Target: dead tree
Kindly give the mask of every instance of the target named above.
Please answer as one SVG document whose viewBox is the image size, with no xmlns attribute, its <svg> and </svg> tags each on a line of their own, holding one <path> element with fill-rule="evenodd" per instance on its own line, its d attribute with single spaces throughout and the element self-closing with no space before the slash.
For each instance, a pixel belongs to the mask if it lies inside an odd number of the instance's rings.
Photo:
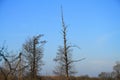
<svg viewBox="0 0 120 80">
<path fill-rule="evenodd" d="M 39 41 L 43 35 L 37 35 L 39 36 L 34 36 L 26 41 L 23 45 L 23 51 L 25 55 L 26 59 L 26 61 L 29 63 L 27 63 L 29 66 L 30 73 L 29 71 L 31 78 L 32 79 L 36 79 L 38 71 L 39 72 L 40 71 L 43 64 L 42 60 L 43 56 L 43 47 L 46 42 L 45 40 L 41 41 L 43 40 Z"/>
<path fill-rule="evenodd" d="M 61 46 L 59 47 L 56 58 L 53 60 L 56 62 L 58 62 L 58 66 L 57 66 L 55 71 L 54 69 L 54 73 L 58 75 L 63 76 L 65 75 L 66 79 L 66 80 L 70 80 L 70 75 L 75 74 L 75 71 L 73 69 L 73 63 L 76 62 L 80 61 L 83 59 L 77 60 L 73 60 L 72 57 L 72 53 L 71 55 L 72 51 L 72 47 L 76 47 L 72 45 L 70 45 L 68 44 L 67 39 L 67 27 L 64 22 L 63 15 L 63 13 L 61 9 L 62 14 L 61 12 L 62 16 L 62 29 L 63 43 L 63 47 Z"/>
<path fill-rule="evenodd" d="M 14 80 L 16 76 L 17 77 L 16 74 L 17 71 L 21 71 L 22 70 L 22 68 L 21 69 L 18 69 L 19 61 L 16 60 L 19 60 L 20 57 L 21 55 L 21 53 L 18 56 L 14 56 L 14 58 L 12 60 L 10 59 L 12 57 L 8 55 L 7 49 L 4 46 L 1 47 L 1 49 L 0 49 L 0 58 L 1 58 L 1 62 L 5 62 L 5 65 L 7 67 L 7 69 L 5 67 L 2 66 L 0 66 L 0 70 L 4 77 L 4 80 L 9 80 L 10 77 L 12 77 L 11 80 Z M 15 65 L 13 66 L 13 64 Z M 17 61 L 17 62 L 16 61 Z M 16 63 L 15 62 L 16 62 Z M 15 63 L 15 64 L 14 63 Z"/>
</svg>

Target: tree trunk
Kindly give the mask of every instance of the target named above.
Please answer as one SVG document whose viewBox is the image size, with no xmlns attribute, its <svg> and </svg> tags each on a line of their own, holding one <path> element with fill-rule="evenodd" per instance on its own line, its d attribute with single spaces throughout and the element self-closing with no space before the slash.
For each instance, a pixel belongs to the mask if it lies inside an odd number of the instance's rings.
<svg viewBox="0 0 120 80">
<path fill-rule="evenodd" d="M 34 57 L 33 64 L 33 79 L 37 80 L 36 79 L 36 39 L 34 39 L 33 46 L 33 59 Z"/>
</svg>

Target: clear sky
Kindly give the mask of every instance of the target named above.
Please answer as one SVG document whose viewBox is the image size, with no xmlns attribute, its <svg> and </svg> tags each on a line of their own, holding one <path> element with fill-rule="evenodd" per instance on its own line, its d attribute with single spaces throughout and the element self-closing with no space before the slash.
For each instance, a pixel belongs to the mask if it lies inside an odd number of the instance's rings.
<svg viewBox="0 0 120 80">
<path fill-rule="evenodd" d="M 23 43 L 25 42 L 26 38 L 31 37 L 38 34 L 44 34 L 43 40 L 44 39 L 48 41 L 46 45 L 45 44 L 44 56 L 43 61 L 44 59 L 45 64 L 43 67 L 42 74 L 49 75 L 51 75 L 53 70 L 55 66 L 55 63 L 53 62 L 53 58 L 55 58 L 57 50 L 59 45 L 62 45 L 61 24 L 61 11 L 60 9 L 61 5 L 63 6 L 64 18 L 66 25 L 68 25 L 68 34 L 67 38 L 69 43 L 78 45 L 78 46 L 82 48 L 80 50 L 75 48 L 74 47 L 73 55 L 73 59 L 79 59 L 85 57 L 86 59 L 82 61 L 75 64 L 75 70 L 79 71 L 78 72 L 77 75 L 83 75 L 87 74 L 91 76 L 97 76 L 100 72 L 104 71 L 105 72 L 111 72 L 114 65 L 116 61 L 120 61 L 120 1 L 118 0 L 0 0 L 0 42 L 1 46 L 4 41 L 5 40 L 9 50 L 12 50 L 16 52 L 20 51 Z"/>
</svg>

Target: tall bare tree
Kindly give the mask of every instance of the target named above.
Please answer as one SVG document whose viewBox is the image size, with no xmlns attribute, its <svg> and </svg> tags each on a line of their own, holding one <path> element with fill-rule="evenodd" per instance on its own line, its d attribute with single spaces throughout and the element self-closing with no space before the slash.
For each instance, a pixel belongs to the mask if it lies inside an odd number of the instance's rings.
<svg viewBox="0 0 120 80">
<path fill-rule="evenodd" d="M 61 15 L 62 13 L 62 30 L 63 42 L 63 46 L 60 46 L 58 50 L 56 58 L 53 60 L 56 62 L 58 62 L 58 66 L 56 66 L 56 70 L 54 70 L 54 72 L 55 74 L 64 76 L 65 74 L 66 80 L 70 80 L 70 75 L 75 74 L 76 71 L 73 70 L 73 63 L 76 62 L 80 61 L 83 59 L 77 60 L 73 60 L 72 57 L 72 47 L 76 47 L 75 46 L 68 44 L 67 39 L 67 27 L 64 22 L 63 16 L 63 12 L 61 7 L 61 13 L 62 11 Z"/>
<path fill-rule="evenodd" d="M 43 40 L 40 40 L 43 35 L 36 35 L 38 36 L 34 36 L 26 41 L 23 45 L 23 50 L 25 54 L 26 60 L 30 66 L 29 65 L 31 79 L 36 79 L 36 77 L 38 73 L 41 69 L 41 67 L 43 64 L 42 57 L 43 59 L 43 47 L 46 42 L 45 40 L 41 41 Z"/>
</svg>

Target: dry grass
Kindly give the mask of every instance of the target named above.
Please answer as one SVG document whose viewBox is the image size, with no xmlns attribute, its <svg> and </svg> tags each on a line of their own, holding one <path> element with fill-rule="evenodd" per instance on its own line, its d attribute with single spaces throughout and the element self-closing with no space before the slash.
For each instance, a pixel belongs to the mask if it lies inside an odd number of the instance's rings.
<svg viewBox="0 0 120 80">
<path fill-rule="evenodd" d="M 42 77 L 38 77 L 37 80 L 65 80 L 65 77 L 55 76 L 40 76 Z M 70 80 L 115 80 L 113 79 L 103 79 L 91 77 L 76 77 L 72 76 L 71 78 L 70 76 Z M 31 80 L 30 76 L 29 77 L 25 77 L 21 80 Z M 0 75 L 0 80 L 4 80 L 4 76 Z M 7 80 L 12 80 L 10 78 Z M 13 80 L 14 80 L 14 79 L 13 78 Z M 16 79 L 15 78 L 15 80 L 16 80 Z M 34 80 L 34 79 L 33 78 L 33 80 Z"/>
</svg>

